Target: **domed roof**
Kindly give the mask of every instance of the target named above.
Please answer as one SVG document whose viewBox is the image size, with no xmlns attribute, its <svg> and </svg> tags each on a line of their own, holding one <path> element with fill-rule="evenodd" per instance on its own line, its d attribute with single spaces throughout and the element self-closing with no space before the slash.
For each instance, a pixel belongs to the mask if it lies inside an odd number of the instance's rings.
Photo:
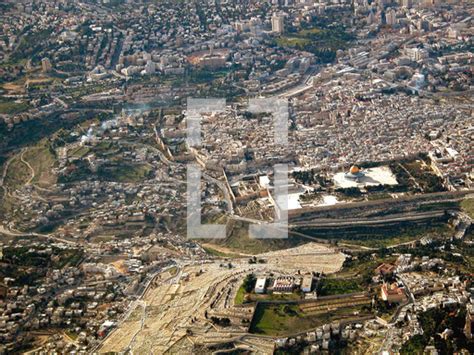
<svg viewBox="0 0 474 355">
<path fill-rule="evenodd" d="M 359 173 L 360 172 L 360 168 L 354 165 L 350 168 L 350 173 L 355 175 Z"/>
</svg>

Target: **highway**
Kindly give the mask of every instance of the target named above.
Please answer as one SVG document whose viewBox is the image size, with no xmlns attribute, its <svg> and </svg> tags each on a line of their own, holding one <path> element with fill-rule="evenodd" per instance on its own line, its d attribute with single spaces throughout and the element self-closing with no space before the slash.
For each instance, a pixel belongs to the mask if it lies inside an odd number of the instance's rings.
<svg viewBox="0 0 474 355">
<path fill-rule="evenodd" d="M 381 225 L 389 223 L 394 223 L 408 221 L 414 221 L 441 217 L 444 215 L 444 211 L 434 211 L 432 212 L 410 212 L 396 217 L 392 216 L 385 216 L 369 218 L 354 218 L 350 219 L 346 218 L 342 219 L 319 219 L 315 218 L 312 222 L 303 222 L 289 223 L 287 227 L 291 229 L 304 227 L 325 228 L 336 228 L 361 225 Z M 272 223 L 269 221 L 265 221 L 233 215 L 231 218 L 235 220 L 256 224 Z"/>
<path fill-rule="evenodd" d="M 303 76 L 303 77 L 301 81 L 295 86 L 288 88 L 284 89 L 280 94 L 274 95 L 279 98 L 286 98 L 288 99 L 303 93 L 313 87 L 311 83 L 310 82 L 314 75 L 318 72 L 320 68 L 319 67 L 315 67 L 311 69 Z"/>
</svg>

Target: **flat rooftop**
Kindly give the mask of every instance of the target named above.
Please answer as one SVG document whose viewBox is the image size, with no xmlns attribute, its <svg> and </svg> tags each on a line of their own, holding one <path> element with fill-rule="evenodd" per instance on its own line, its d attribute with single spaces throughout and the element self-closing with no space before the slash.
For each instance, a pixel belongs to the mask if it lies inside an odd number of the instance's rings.
<svg viewBox="0 0 474 355">
<path fill-rule="evenodd" d="M 397 185 L 398 183 L 395 176 L 391 170 L 388 166 L 381 166 L 362 170 L 363 174 L 360 178 L 356 179 L 352 179 L 346 176 L 346 172 L 342 172 L 335 174 L 333 178 L 336 188 L 342 188 L 359 187 L 382 185 Z"/>
</svg>

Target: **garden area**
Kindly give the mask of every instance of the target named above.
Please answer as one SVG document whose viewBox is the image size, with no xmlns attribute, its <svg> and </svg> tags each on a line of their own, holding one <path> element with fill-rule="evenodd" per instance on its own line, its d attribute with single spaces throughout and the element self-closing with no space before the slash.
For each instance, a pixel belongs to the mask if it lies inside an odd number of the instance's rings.
<svg viewBox="0 0 474 355">
<path fill-rule="evenodd" d="M 315 313 L 305 312 L 298 304 L 281 304 L 259 303 L 256 309 L 250 328 L 251 333 L 274 336 L 281 336 L 295 334 L 336 321 L 347 320 L 352 320 L 371 315 L 370 308 L 364 305 L 353 305 L 349 302 L 341 306 L 327 307 L 324 311 Z"/>
<path fill-rule="evenodd" d="M 297 32 L 289 33 L 276 39 L 275 44 L 280 47 L 287 48 L 294 48 L 315 54 L 322 62 L 330 62 L 334 60 L 336 55 L 337 50 L 347 48 L 349 42 L 353 40 L 353 36 L 345 31 L 345 27 L 334 25 L 330 25 L 325 27 L 320 26 L 311 28 L 303 29 Z"/>
<path fill-rule="evenodd" d="M 329 296 L 347 294 L 361 292 L 365 290 L 362 286 L 362 280 L 359 278 L 350 278 L 346 279 L 340 278 L 326 278 L 321 280 L 320 280 L 316 288 L 318 296 Z"/>
</svg>

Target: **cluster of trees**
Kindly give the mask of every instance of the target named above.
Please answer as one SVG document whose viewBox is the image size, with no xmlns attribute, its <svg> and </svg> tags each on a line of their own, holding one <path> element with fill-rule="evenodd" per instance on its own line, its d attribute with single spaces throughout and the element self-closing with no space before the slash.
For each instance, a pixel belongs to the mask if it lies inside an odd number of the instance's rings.
<svg viewBox="0 0 474 355">
<path fill-rule="evenodd" d="M 93 174 L 92 170 L 91 170 L 88 162 L 81 159 L 77 159 L 69 165 L 66 169 L 58 178 L 58 183 L 68 183 L 72 182 L 85 180 Z"/>
<path fill-rule="evenodd" d="M 403 344 L 400 354 L 415 354 L 422 353 L 427 345 L 434 345 L 440 354 L 452 354 L 460 351 L 465 348 L 470 354 L 474 353 L 474 342 L 466 338 L 463 332 L 464 324 L 465 326 L 466 310 L 462 307 L 453 312 L 440 308 L 431 309 L 418 315 L 420 324 L 424 331 L 423 335 L 417 335 L 413 337 L 408 341 Z M 449 329 L 453 331 L 452 336 L 444 340 L 440 335 L 445 329 Z"/>
<path fill-rule="evenodd" d="M 324 18 L 318 18 L 311 22 L 303 24 L 303 30 L 298 31 L 296 28 L 289 26 L 288 29 L 290 36 L 277 39 L 276 44 L 284 47 L 290 47 L 315 54 L 321 62 L 326 63 L 332 62 L 336 57 L 337 50 L 346 48 L 347 44 L 355 38 L 353 35 L 347 32 L 345 27 L 339 21 L 336 23 Z"/>
<path fill-rule="evenodd" d="M 39 279 L 45 276 L 49 268 L 60 269 L 67 265 L 76 266 L 83 257 L 83 251 L 79 249 L 60 249 L 53 246 L 51 252 L 46 252 L 42 249 L 32 249 L 28 247 L 7 247 L 3 249 L 2 267 L 0 271 L 0 278 L 9 277 L 14 279 L 13 285 L 33 285 Z"/>
<path fill-rule="evenodd" d="M 359 188 L 355 187 L 351 187 L 347 188 L 339 188 L 335 190 L 337 192 L 349 197 L 359 197 L 363 194 L 362 193 Z"/>
<path fill-rule="evenodd" d="M 256 278 L 254 274 L 252 272 L 251 274 L 247 275 L 244 280 L 243 283 L 243 287 L 247 293 L 250 293 L 255 287 L 256 282 Z"/>
<path fill-rule="evenodd" d="M 318 184 L 322 187 L 327 187 L 331 185 L 331 181 L 320 175 L 313 169 L 309 170 L 301 171 L 296 171 L 292 172 L 292 176 L 296 181 L 305 185 L 314 185 Z"/>
<path fill-rule="evenodd" d="M 27 34 L 21 38 L 19 43 L 17 47 L 14 51 L 11 56 L 11 61 L 18 61 L 22 59 L 32 57 L 33 60 L 38 58 L 34 58 L 42 49 L 49 39 L 53 31 L 52 28 L 43 29 L 35 32 L 31 26 L 26 32 Z"/>
<path fill-rule="evenodd" d="M 20 267 L 16 265 L 8 264 L 3 264 L 0 270 L 0 276 L 2 281 L 6 276 L 15 280 L 10 285 L 16 286 L 33 285 L 40 279 L 46 276 L 47 269 L 42 267 Z"/>
<path fill-rule="evenodd" d="M 77 264 L 83 256 L 82 250 L 76 249 L 60 249 L 52 246 L 52 250 L 47 252 L 41 249 L 32 249 L 28 247 L 8 247 L 3 249 L 3 256 L 2 260 L 8 264 L 26 267 L 36 267 L 40 268 L 47 267 L 61 268 L 67 264 Z"/>
<path fill-rule="evenodd" d="M 221 327 L 226 327 L 230 325 L 231 323 L 230 319 L 226 317 L 225 318 L 221 318 L 213 316 L 211 318 L 212 323 L 216 325 L 223 326 Z"/>
<path fill-rule="evenodd" d="M 267 117 L 271 114 L 269 113 L 263 112 L 259 112 L 257 113 L 248 111 L 244 111 L 242 114 L 243 118 L 247 120 L 250 120 L 255 119 L 260 121 L 265 117 Z"/>
<path fill-rule="evenodd" d="M 12 149 L 37 143 L 38 141 L 51 135 L 61 129 L 65 131 L 72 129 L 76 125 L 95 117 L 108 117 L 107 114 L 102 114 L 98 115 L 95 113 L 87 110 L 76 117 L 69 119 L 65 119 L 61 116 L 61 112 L 56 112 L 43 118 L 31 120 L 17 124 L 13 130 L 8 130 L 6 124 L 2 122 L 0 124 L 0 154 L 4 151 L 8 151 Z"/>
<path fill-rule="evenodd" d="M 381 315 L 384 314 L 391 314 L 398 306 L 398 305 L 394 303 L 392 304 L 379 298 L 380 297 L 376 297 L 373 307 L 377 312 L 377 314 Z"/>
<path fill-rule="evenodd" d="M 353 293 L 363 291 L 363 289 L 361 286 L 361 279 L 356 278 L 350 279 L 326 279 L 319 280 L 317 287 L 317 292 L 318 296 L 326 296 L 344 294 Z"/>
<path fill-rule="evenodd" d="M 406 192 L 404 191 L 423 192 L 428 193 L 445 191 L 443 179 L 430 170 L 424 169 L 415 162 L 410 162 L 403 165 L 400 163 L 394 163 L 390 164 L 390 168 L 395 175 L 399 185 L 392 187 L 386 189 L 393 190 L 393 192 Z M 415 180 L 420 187 L 422 191 L 416 187 Z M 430 161 L 424 161 L 429 165 Z"/>
<path fill-rule="evenodd" d="M 385 192 L 396 193 L 407 192 L 408 190 L 407 186 L 403 184 L 394 185 L 390 185 L 380 184 L 379 185 L 375 185 L 367 186 L 365 187 L 368 192 L 371 193 Z"/>
<path fill-rule="evenodd" d="M 248 263 L 251 264 L 255 264 L 257 263 L 262 264 L 266 263 L 266 260 L 262 259 L 257 259 L 254 255 L 253 257 L 249 259 Z"/>
</svg>

